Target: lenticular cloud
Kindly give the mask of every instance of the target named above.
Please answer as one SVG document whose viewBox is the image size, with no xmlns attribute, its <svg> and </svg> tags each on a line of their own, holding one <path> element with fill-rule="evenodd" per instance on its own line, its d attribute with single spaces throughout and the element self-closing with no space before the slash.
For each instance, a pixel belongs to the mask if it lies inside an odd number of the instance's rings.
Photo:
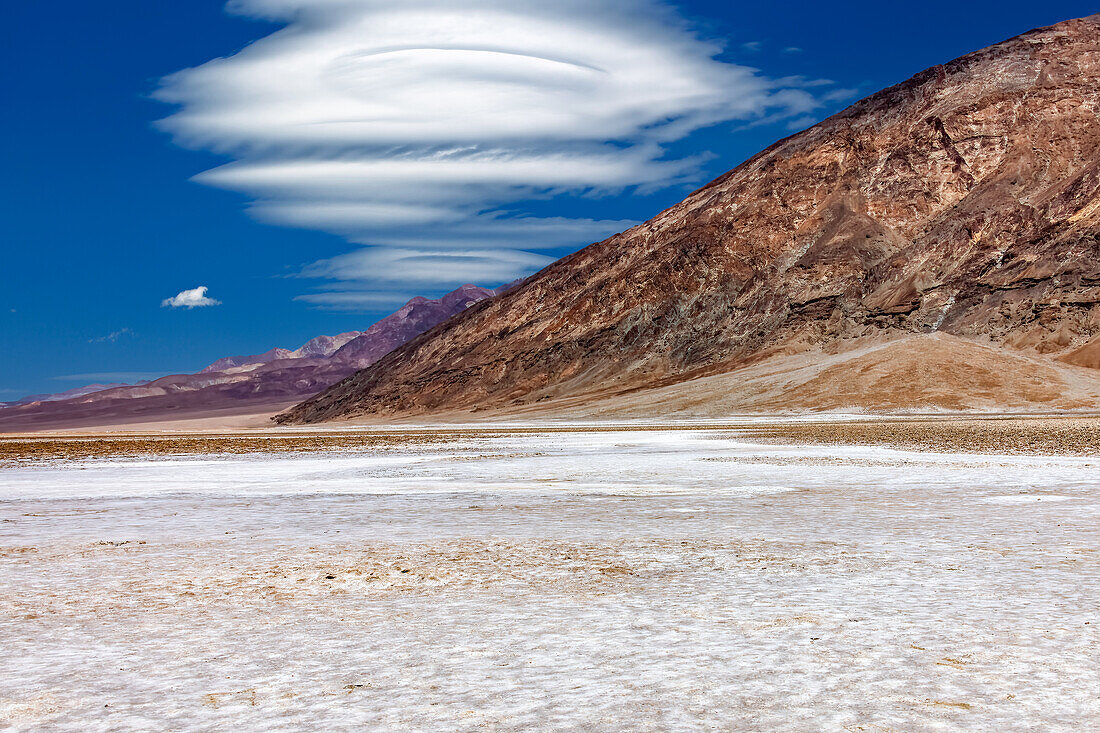
<svg viewBox="0 0 1100 733">
<path fill-rule="evenodd" d="M 227 154 L 235 161 L 198 176 L 201 182 L 251 195 L 253 215 L 267 222 L 334 232 L 357 244 L 388 247 L 421 243 L 438 260 L 447 249 L 462 258 L 464 248 L 536 249 L 559 246 L 567 231 L 573 245 L 595 240 L 622 229 L 624 221 L 549 220 L 541 227 L 519 213 L 531 238 L 516 239 L 515 202 L 559 194 L 611 192 L 634 186 L 657 187 L 684 181 L 694 173 L 698 161 L 665 159 L 663 145 L 708 124 L 769 114 L 802 114 L 818 105 L 806 91 L 782 87 L 747 68 L 715 60 L 719 48 L 698 38 L 666 7 L 653 0 L 401 0 L 233 0 L 230 11 L 285 22 L 286 27 L 235 54 L 167 77 L 156 96 L 180 109 L 161 123 L 180 144 Z"/>
</svg>

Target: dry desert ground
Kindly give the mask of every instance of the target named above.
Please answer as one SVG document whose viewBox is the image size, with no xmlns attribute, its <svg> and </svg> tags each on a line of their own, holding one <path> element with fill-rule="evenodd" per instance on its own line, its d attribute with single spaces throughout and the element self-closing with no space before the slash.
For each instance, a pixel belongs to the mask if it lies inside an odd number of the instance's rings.
<svg viewBox="0 0 1100 733">
<path fill-rule="evenodd" d="M 1100 726 L 1100 418 L 829 417 L 717 421 L 462 425 L 11 436 L 0 442 L 0 728 L 14 731 L 203 730 L 680 730 L 787 731 L 1090 730 Z"/>
</svg>

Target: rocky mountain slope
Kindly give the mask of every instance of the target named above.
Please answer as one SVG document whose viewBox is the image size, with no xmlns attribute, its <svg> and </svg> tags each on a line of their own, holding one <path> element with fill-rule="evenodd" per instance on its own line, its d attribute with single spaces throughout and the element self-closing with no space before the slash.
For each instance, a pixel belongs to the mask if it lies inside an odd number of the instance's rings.
<svg viewBox="0 0 1100 733">
<path fill-rule="evenodd" d="M 498 291 L 467 284 L 438 299 L 414 298 L 396 312 L 369 327 L 366 331 L 316 337 L 297 350 L 275 348 L 261 355 L 222 358 L 196 374 L 168 376 L 138 385 L 83 388 L 64 395 L 45 396 L 0 410 L 0 430 L 16 430 L 123 422 L 131 420 L 149 421 L 188 413 L 269 408 L 273 411 L 311 395 L 369 365 L 398 346 L 482 300 L 494 296 Z"/>
<path fill-rule="evenodd" d="M 614 396 L 742 369 L 761 360 L 857 342 L 939 333 L 1028 354 L 1095 378 L 1100 319 L 1100 15 L 1031 32 L 924 72 L 769 148 L 646 223 L 562 259 L 500 298 L 476 306 L 278 418 L 287 424 L 376 415 L 409 415 L 529 405 L 543 401 Z M 909 358 L 893 360 L 902 384 Z"/>
</svg>

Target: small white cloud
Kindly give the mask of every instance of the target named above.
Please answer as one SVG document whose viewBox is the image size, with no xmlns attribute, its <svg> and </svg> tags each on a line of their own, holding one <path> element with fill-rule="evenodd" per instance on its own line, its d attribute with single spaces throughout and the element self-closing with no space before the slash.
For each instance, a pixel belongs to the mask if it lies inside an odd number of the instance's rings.
<svg viewBox="0 0 1100 733">
<path fill-rule="evenodd" d="M 787 125 L 787 129 L 791 131 L 798 131 L 809 128 L 818 122 L 817 118 L 809 116 L 804 116 L 790 121 Z"/>
<path fill-rule="evenodd" d="M 416 282 L 441 287 L 455 281 L 465 282 L 478 280 L 486 284 L 504 283 L 531 274 L 553 262 L 553 258 L 544 255 L 518 250 L 434 250 L 386 248 L 367 248 L 315 263 L 304 270 L 302 275 L 306 277 L 371 284 Z"/>
<path fill-rule="evenodd" d="M 794 46 L 790 46 L 783 49 L 783 54 L 798 54 L 803 52 L 802 48 Z"/>
<path fill-rule="evenodd" d="M 763 43 L 759 41 L 752 41 L 741 44 L 741 49 L 747 52 L 755 53 L 761 50 L 763 46 Z"/>
<path fill-rule="evenodd" d="M 162 300 L 161 307 L 181 308 L 181 307 L 190 309 L 198 307 L 204 307 L 220 305 L 220 301 L 207 297 L 208 286 L 202 286 L 189 290 L 185 290 L 170 298 Z"/>
<path fill-rule="evenodd" d="M 438 290 L 451 287 L 454 282 L 473 282 L 490 287 L 530 275 L 554 261 L 552 257 L 527 251 L 503 249 L 461 250 L 457 249 L 435 250 L 412 248 L 374 247 L 354 251 L 309 265 L 300 273 L 300 277 L 326 280 L 325 291 L 298 296 L 294 299 L 323 309 L 355 312 L 397 305 L 409 300 L 405 289 L 411 281 L 422 289 Z"/>
<path fill-rule="evenodd" d="M 395 292 L 357 291 L 330 291 L 321 293 L 297 296 L 295 300 L 311 304 L 322 310 L 349 312 L 359 312 L 390 308 L 396 308 L 407 302 L 410 298 L 407 294 Z"/>
<path fill-rule="evenodd" d="M 840 88 L 829 92 L 822 97 L 823 101 L 832 103 L 835 102 L 841 102 L 850 100 L 854 98 L 858 95 L 858 89 Z"/>
<path fill-rule="evenodd" d="M 88 343 L 114 343 L 124 336 L 133 335 L 133 331 L 127 327 L 110 333 L 106 335 L 89 339 Z"/>
</svg>

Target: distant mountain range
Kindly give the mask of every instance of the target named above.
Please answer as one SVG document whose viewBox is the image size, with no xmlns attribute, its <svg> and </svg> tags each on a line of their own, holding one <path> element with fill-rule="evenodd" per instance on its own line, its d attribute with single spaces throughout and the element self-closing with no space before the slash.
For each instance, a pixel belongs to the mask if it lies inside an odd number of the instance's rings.
<svg viewBox="0 0 1100 733">
<path fill-rule="evenodd" d="M 195 374 L 173 375 L 134 385 L 90 385 L 54 395 L 35 395 L 0 408 L 0 429 L 10 430 L 63 426 L 93 425 L 175 418 L 200 412 L 256 410 L 263 406 L 293 403 L 311 395 L 367 366 L 410 339 L 509 287 L 494 290 L 467 284 L 438 299 L 414 298 L 399 310 L 361 332 L 350 332 L 332 336 L 318 336 L 296 350 L 274 348 L 260 355 L 223 357 Z"/>
<path fill-rule="evenodd" d="M 51 402 L 75 398 L 90 394 L 120 387 L 132 386 L 126 383 L 111 383 L 107 384 L 92 384 L 56 393 L 31 395 L 15 401 L 5 402 L 0 402 L 0 408 L 20 406 L 38 402 Z"/>
<path fill-rule="evenodd" d="M 259 355 L 223 357 L 199 372 L 199 374 L 228 371 L 235 368 L 265 364 L 275 361 L 308 358 L 326 358 L 331 356 L 345 344 L 362 336 L 363 332 L 354 331 L 332 336 L 323 335 L 314 338 L 298 349 L 294 350 L 275 348 Z"/>
<path fill-rule="evenodd" d="M 1096 409 L 1100 403 L 1100 216 L 1100 15 L 1040 29 L 925 71 L 769 148 L 647 222 L 561 259 L 499 298 L 479 304 L 279 417 L 283 423 L 496 411 L 613 414 L 732 413 L 749 410 L 898 409 Z"/>
</svg>

